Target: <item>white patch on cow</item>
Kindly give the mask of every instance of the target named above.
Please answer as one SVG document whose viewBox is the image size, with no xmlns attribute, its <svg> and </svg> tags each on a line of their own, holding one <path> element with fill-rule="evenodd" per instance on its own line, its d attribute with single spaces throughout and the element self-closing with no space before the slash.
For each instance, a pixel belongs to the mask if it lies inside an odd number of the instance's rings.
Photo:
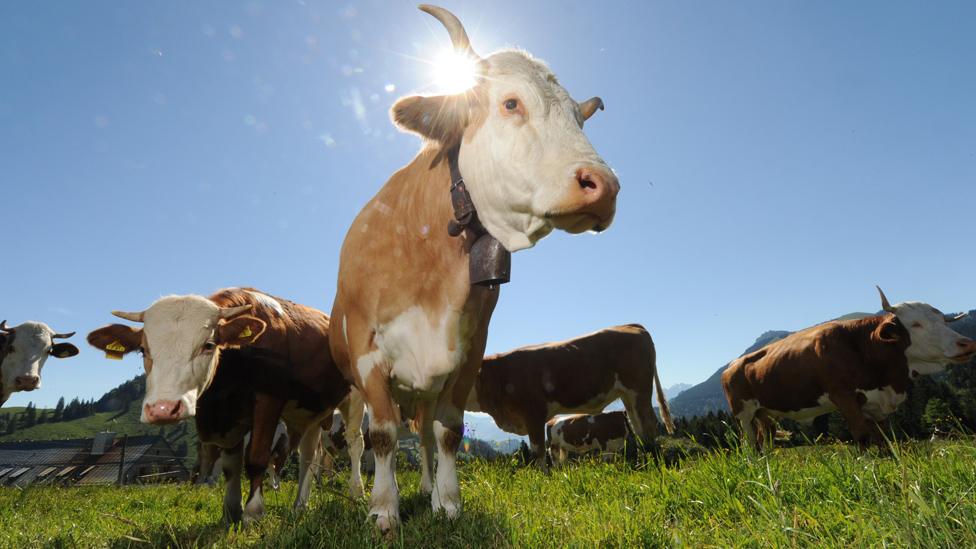
<svg viewBox="0 0 976 549">
<path fill-rule="evenodd" d="M 360 381 L 365 384 L 372 370 L 382 361 L 382 352 L 377 349 L 361 356 L 357 361 L 356 366 L 357 371 L 360 376 Z"/>
<path fill-rule="evenodd" d="M 790 411 L 781 411 L 765 408 L 768 414 L 773 417 L 780 418 L 786 418 L 805 423 L 809 423 L 819 416 L 837 409 L 826 393 L 817 398 L 817 406 Z"/>
<path fill-rule="evenodd" d="M 399 526 L 399 505 L 398 488 L 395 476 L 395 464 L 396 450 L 384 455 L 375 455 L 374 484 L 370 499 L 370 515 L 375 516 L 378 528 L 383 531 Z M 370 426 L 371 431 L 385 432 L 392 440 L 396 440 L 397 428 L 392 422 L 381 423 L 377 422 Z"/>
<path fill-rule="evenodd" d="M 464 321 L 456 311 L 446 310 L 431 318 L 421 306 L 414 306 L 404 311 L 390 322 L 378 328 L 374 340 L 376 346 L 390 366 L 391 376 L 396 390 L 408 393 L 433 395 L 439 393 L 448 377 L 455 372 L 465 356 L 467 340 L 461 337 L 457 327 Z M 466 327 L 460 326 L 462 332 Z"/>
<path fill-rule="evenodd" d="M 270 296 L 260 292 L 252 291 L 247 291 L 254 299 L 265 307 L 273 310 L 281 317 L 285 317 L 286 315 L 285 311 L 278 300 Z"/>
<path fill-rule="evenodd" d="M 254 493 L 244 508 L 244 518 L 246 524 L 260 519 L 265 514 L 265 508 L 263 499 L 262 490 L 258 489 Z"/>
<path fill-rule="evenodd" d="M 879 389 L 869 390 L 868 391 L 860 390 L 858 392 L 866 397 L 866 401 L 862 408 L 863 413 L 869 418 L 876 421 L 882 420 L 896 411 L 900 405 L 907 397 L 907 393 L 898 393 L 890 385 Z"/>
<path fill-rule="evenodd" d="M 545 215 L 551 212 L 576 212 L 580 186 L 576 179 L 577 170 L 584 167 L 605 173 L 608 181 L 615 176 L 584 135 L 576 104 L 545 64 L 522 52 L 503 51 L 485 58 L 488 117 L 475 132 L 465 135 L 459 154 L 459 166 L 481 221 L 492 235 L 511 252 L 528 248 L 551 232 L 560 221 Z M 502 104 L 508 99 L 517 97 L 528 116 L 517 121 L 503 111 Z M 591 218 L 586 226 L 562 227 L 575 232 L 592 229 L 596 222 Z"/>
<path fill-rule="evenodd" d="M 904 302 L 893 306 L 894 313 L 909 332 L 912 344 L 906 349 L 905 354 L 909 364 L 909 368 L 914 374 L 928 375 L 944 371 L 947 365 L 958 362 L 967 362 L 972 355 L 965 353 L 959 343 L 968 342 L 970 354 L 974 348 L 971 341 L 950 328 L 943 314 L 930 305 L 920 302 Z"/>
<path fill-rule="evenodd" d="M 13 351 L 1 358 L 0 373 L 2 384 L 2 400 L 0 404 L 8 399 L 12 393 L 22 390 L 15 387 L 15 381 L 17 377 L 35 377 L 39 380 L 33 389 L 39 389 L 41 385 L 40 379 L 42 369 L 52 350 L 53 342 L 51 336 L 56 333 L 45 324 L 40 322 L 29 321 L 12 328 L 14 332 L 12 345 Z"/>
<path fill-rule="evenodd" d="M 347 328 L 347 319 L 346 315 L 343 315 L 342 322 L 342 328 L 344 340 L 347 347 L 349 346 L 349 342 Z"/>
</svg>

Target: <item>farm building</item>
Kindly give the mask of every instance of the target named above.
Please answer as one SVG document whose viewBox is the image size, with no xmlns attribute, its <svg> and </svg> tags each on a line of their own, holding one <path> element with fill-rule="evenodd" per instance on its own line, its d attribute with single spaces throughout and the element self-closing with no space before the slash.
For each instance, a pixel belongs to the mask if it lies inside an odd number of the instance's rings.
<svg viewBox="0 0 976 549">
<path fill-rule="evenodd" d="M 12 486 L 23 487 L 36 484 L 85 485 L 138 484 L 187 480 L 190 474 L 183 463 L 183 457 L 176 454 L 166 440 L 160 436 L 144 436 L 118 437 L 113 433 L 100 433 L 93 439 L 80 439 L 40 441 L 6 442 L 0 443 L 0 486 Z"/>
</svg>

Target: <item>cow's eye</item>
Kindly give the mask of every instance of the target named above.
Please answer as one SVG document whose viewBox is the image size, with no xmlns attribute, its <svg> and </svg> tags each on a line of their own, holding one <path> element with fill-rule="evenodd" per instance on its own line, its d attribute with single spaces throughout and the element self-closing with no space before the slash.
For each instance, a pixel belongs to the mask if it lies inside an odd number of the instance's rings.
<svg viewBox="0 0 976 549">
<path fill-rule="evenodd" d="M 919 322 L 914 322 L 912 325 L 913 328 L 922 328 L 922 324 Z"/>
<path fill-rule="evenodd" d="M 504 102 L 504 106 L 508 111 L 513 112 L 518 109 L 519 104 L 517 99 L 512 98 L 508 99 Z"/>
<path fill-rule="evenodd" d="M 207 353 L 211 353 L 215 350 L 217 345 L 214 341 L 210 340 L 205 343 L 204 344 L 202 348 L 203 352 Z"/>
</svg>

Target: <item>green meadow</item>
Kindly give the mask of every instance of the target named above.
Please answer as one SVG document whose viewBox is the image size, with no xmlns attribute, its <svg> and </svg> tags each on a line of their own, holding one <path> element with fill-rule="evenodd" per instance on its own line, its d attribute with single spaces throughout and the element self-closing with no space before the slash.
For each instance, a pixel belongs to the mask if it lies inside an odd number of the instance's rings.
<svg viewBox="0 0 976 549">
<path fill-rule="evenodd" d="M 0 489 L 0 545 L 7 547 L 361 547 L 381 543 L 411 547 L 620 547 L 897 546 L 976 547 L 976 442 L 971 440 L 897 443 L 890 453 L 862 452 L 843 444 L 780 449 L 761 456 L 732 451 L 707 453 L 668 467 L 645 463 L 583 461 L 559 468 L 548 474 L 510 462 L 472 462 L 459 467 L 465 508 L 461 519 L 451 522 L 430 511 L 428 500 L 417 493 L 418 472 L 400 471 L 402 527 L 393 539 L 379 539 L 366 517 L 366 503 L 347 499 L 341 481 L 325 482 L 314 490 L 308 510 L 294 514 L 290 508 L 295 486 L 286 482 L 280 492 L 266 492 L 268 514 L 262 522 L 239 531 L 226 531 L 220 523 L 222 489 L 192 486 Z"/>
</svg>

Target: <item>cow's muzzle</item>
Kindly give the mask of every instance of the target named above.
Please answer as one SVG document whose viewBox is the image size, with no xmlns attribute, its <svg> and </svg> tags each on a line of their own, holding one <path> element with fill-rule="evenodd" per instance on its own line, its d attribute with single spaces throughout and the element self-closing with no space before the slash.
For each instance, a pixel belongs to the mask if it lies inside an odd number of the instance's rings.
<svg viewBox="0 0 976 549">
<path fill-rule="evenodd" d="M 186 408 L 183 404 L 182 400 L 159 400 L 150 404 L 145 404 L 143 412 L 146 422 L 152 424 L 169 424 L 178 422 L 188 417 Z"/>
<path fill-rule="evenodd" d="M 22 376 L 17 376 L 14 381 L 15 389 L 19 391 L 32 391 L 38 388 L 40 384 L 40 377 L 35 375 L 26 375 Z"/>
<path fill-rule="evenodd" d="M 960 351 L 960 353 L 952 357 L 952 361 L 956 363 L 965 363 L 970 361 L 976 354 L 976 341 L 968 338 L 962 338 L 956 342 L 957 347 Z"/>
</svg>

